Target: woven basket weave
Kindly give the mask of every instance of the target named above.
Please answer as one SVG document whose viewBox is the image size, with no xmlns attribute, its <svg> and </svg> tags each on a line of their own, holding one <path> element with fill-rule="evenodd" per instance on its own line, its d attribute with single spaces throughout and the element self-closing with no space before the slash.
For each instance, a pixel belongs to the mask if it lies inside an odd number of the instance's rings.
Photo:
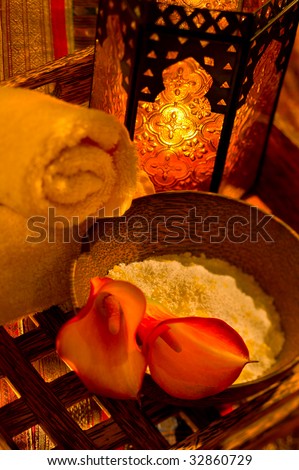
<svg viewBox="0 0 299 470">
<path fill-rule="evenodd" d="M 112 400 L 91 395 L 73 372 L 69 371 L 55 354 L 55 339 L 59 328 L 70 316 L 55 306 L 48 311 L 36 314 L 16 324 L 0 327 L 0 380 L 7 395 L 1 399 L 8 402 L 0 408 L 0 448 L 25 449 L 45 448 L 66 449 L 240 449 L 259 449 L 278 438 L 287 436 L 299 427 L 299 393 L 298 389 L 299 371 L 296 361 L 284 370 L 274 383 L 265 383 L 262 387 L 254 389 L 248 398 L 239 393 L 232 397 L 234 405 L 230 407 L 217 403 L 217 399 L 207 400 L 193 404 L 176 401 L 166 401 L 150 398 L 150 384 L 145 384 L 149 391 L 141 402 Z M 93 65 L 93 46 L 1 84 L 6 86 L 34 88 L 49 85 L 56 95 L 67 101 L 82 105 L 87 103 L 90 94 Z M 174 432 L 173 427 L 174 421 L 177 426 Z M 16 396 L 13 390 L 19 391 Z"/>
</svg>

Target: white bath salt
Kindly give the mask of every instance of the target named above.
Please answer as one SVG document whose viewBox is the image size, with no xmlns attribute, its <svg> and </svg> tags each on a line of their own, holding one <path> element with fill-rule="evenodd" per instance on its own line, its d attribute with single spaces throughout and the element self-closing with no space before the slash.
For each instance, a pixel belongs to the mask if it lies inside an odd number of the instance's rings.
<svg viewBox="0 0 299 470">
<path fill-rule="evenodd" d="M 126 265 L 122 264 L 114 267 L 108 274 L 111 278 L 129 281 L 139 287 L 147 298 L 158 302 L 163 305 L 174 314 L 178 316 L 195 316 L 219 318 L 225 321 L 239 333 L 247 346 L 250 353 L 250 359 L 259 362 L 246 365 L 236 383 L 240 383 L 253 380 L 264 374 L 275 362 L 277 356 L 283 347 L 284 336 L 280 326 L 280 320 L 272 298 L 265 294 L 253 277 L 243 272 L 238 268 L 220 259 L 209 259 L 204 256 L 196 257 L 188 253 L 183 254 L 162 256 Z"/>
</svg>

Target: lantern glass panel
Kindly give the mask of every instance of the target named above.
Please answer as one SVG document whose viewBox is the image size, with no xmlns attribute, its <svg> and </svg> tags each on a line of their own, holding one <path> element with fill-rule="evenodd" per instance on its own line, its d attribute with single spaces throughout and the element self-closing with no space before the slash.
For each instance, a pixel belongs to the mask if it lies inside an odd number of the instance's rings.
<svg viewBox="0 0 299 470">
<path fill-rule="evenodd" d="M 247 190 L 253 186 L 259 167 L 260 161 L 266 141 L 267 131 L 279 85 L 281 78 L 281 71 L 277 70 L 276 62 L 280 54 L 282 45 L 277 41 L 273 39 L 268 45 L 255 66 L 253 74 L 253 83 L 248 93 L 244 104 L 237 110 L 226 160 L 221 183 L 220 188 L 221 193 L 235 197 L 239 197 Z"/>
<path fill-rule="evenodd" d="M 157 191 L 187 189 L 218 191 L 238 197 L 251 188 L 259 172 L 282 81 L 294 40 L 298 21 L 298 0 L 158 0 L 101 0 L 99 4 L 94 76 L 91 105 L 114 115 L 126 125 L 137 148 L 141 167 L 148 173 Z"/>
</svg>

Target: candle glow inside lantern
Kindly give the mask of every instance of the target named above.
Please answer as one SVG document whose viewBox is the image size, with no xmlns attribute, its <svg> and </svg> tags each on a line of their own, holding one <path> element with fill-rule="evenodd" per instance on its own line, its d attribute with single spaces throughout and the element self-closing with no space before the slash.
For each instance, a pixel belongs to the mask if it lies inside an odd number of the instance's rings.
<svg viewBox="0 0 299 470">
<path fill-rule="evenodd" d="M 253 186 L 260 168 L 284 75 L 295 38 L 298 21 L 298 0 L 169 0 L 100 0 L 97 28 L 94 75 L 91 101 L 91 105 L 114 115 L 125 124 L 136 144 L 141 167 L 148 173 L 157 191 L 172 190 L 190 190 L 216 191 L 238 197 Z"/>
</svg>

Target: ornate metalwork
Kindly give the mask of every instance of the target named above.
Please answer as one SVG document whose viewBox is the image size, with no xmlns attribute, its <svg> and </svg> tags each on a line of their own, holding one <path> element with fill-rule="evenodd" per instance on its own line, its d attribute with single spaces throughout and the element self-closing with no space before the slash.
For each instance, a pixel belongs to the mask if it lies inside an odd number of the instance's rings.
<svg viewBox="0 0 299 470">
<path fill-rule="evenodd" d="M 254 70 L 253 77 L 253 85 L 248 94 L 245 104 L 237 111 L 230 145 L 227 157 L 220 192 L 228 194 L 238 196 L 254 183 L 260 159 L 261 151 L 264 145 L 266 136 L 265 128 L 267 128 L 282 73 L 277 72 L 276 61 L 281 49 L 281 45 L 277 40 L 272 40 L 261 56 Z"/>
<path fill-rule="evenodd" d="M 94 96 L 93 106 L 116 116 L 123 123 L 125 119 L 127 97 L 127 93 L 123 86 L 123 78 L 121 66 L 121 62 L 124 57 L 124 50 L 125 48 L 122 36 L 120 21 L 117 15 L 112 15 L 107 18 L 107 36 L 101 45 L 98 40 L 96 43 L 96 56 L 94 84 L 97 86 L 97 91 Z"/>
<path fill-rule="evenodd" d="M 166 189 L 194 189 L 218 191 L 222 179 L 221 190 L 230 183 L 240 188 L 240 193 L 249 189 L 256 175 L 273 117 L 276 100 L 294 40 L 298 18 L 298 0 L 212 0 L 149 0 L 101 0 L 99 6 L 95 70 L 91 104 L 114 114 L 125 123 L 137 145 L 142 167 L 148 172 L 158 191 Z"/>
<path fill-rule="evenodd" d="M 239 6 L 240 2 L 239 0 L 164 0 L 162 3 L 161 0 L 157 0 L 158 3 L 169 4 L 173 4 L 184 7 L 190 11 L 195 8 L 201 9 L 206 8 L 213 10 L 221 10 L 230 11 L 237 10 Z"/>
<path fill-rule="evenodd" d="M 208 188 L 210 182 L 223 121 L 223 116 L 212 112 L 210 102 L 205 96 L 212 85 L 212 77 L 192 58 L 188 58 L 165 69 L 162 75 L 165 89 L 157 97 L 154 103 L 139 102 L 138 109 L 138 116 L 135 131 L 135 139 L 141 164 L 151 178 L 157 191 L 165 189 L 196 189 L 203 184 Z"/>
</svg>

